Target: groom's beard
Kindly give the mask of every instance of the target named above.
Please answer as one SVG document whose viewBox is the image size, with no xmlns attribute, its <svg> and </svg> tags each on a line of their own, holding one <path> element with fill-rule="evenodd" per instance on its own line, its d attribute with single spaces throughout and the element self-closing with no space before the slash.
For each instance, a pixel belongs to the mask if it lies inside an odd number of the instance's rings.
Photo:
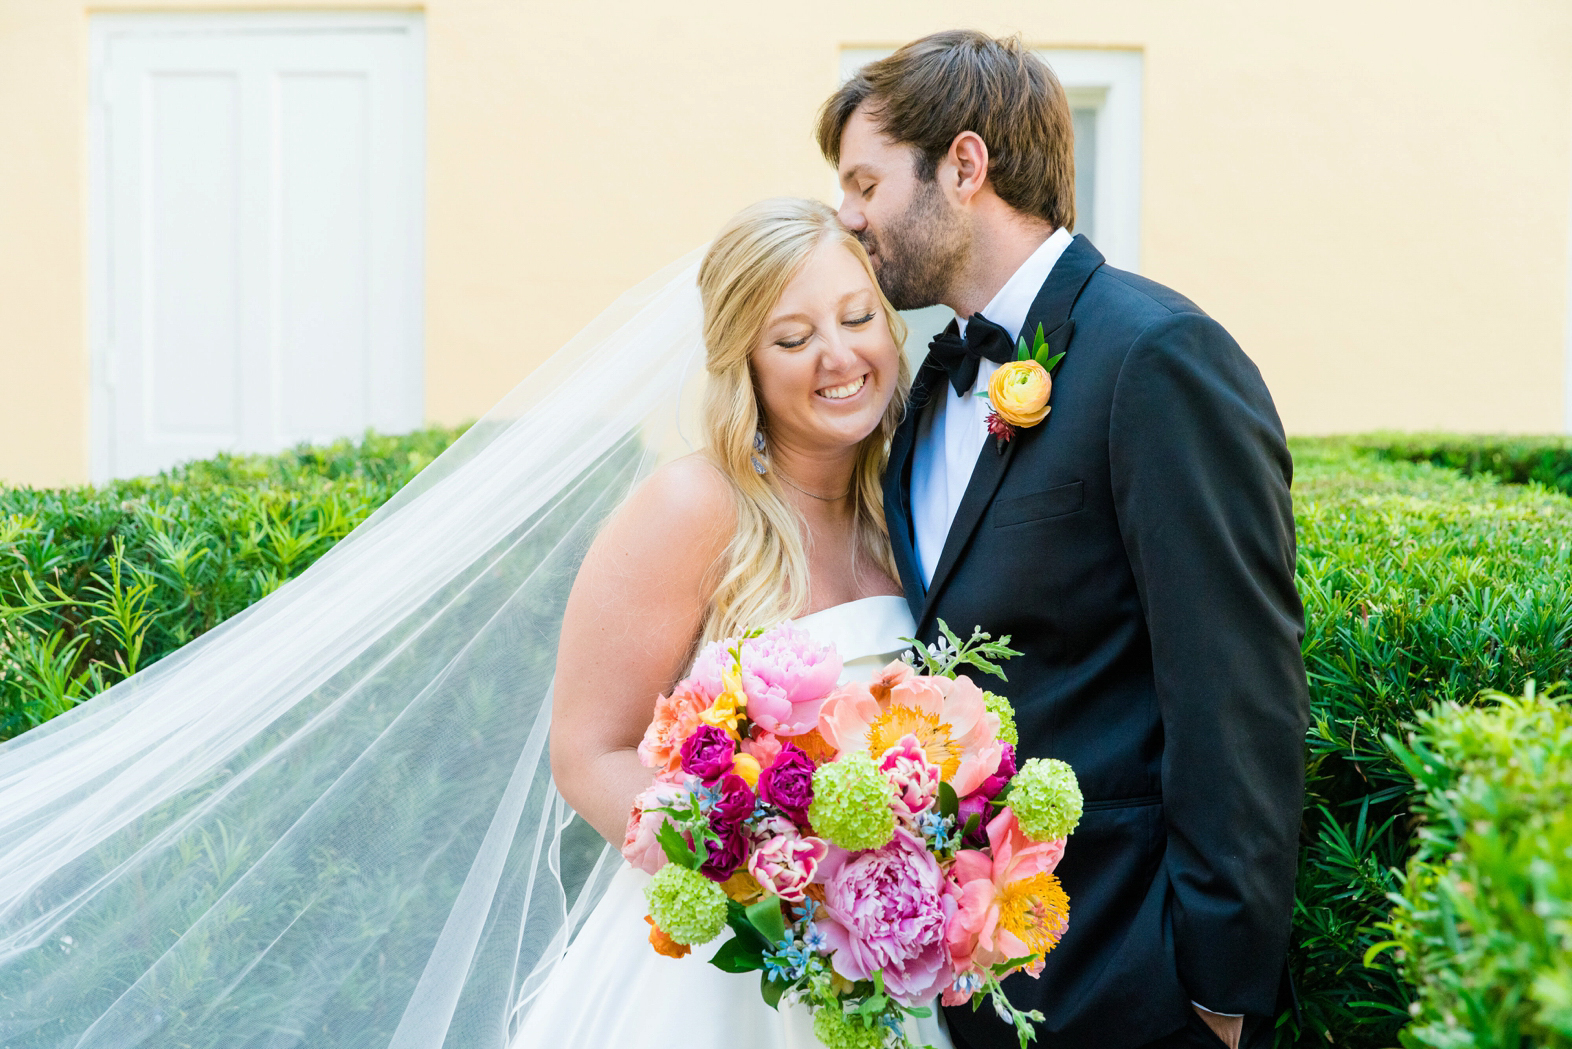
<svg viewBox="0 0 1572 1049">
<path fill-rule="evenodd" d="M 970 240 L 969 234 L 961 219 L 948 207 L 935 179 L 920 183 L 918 194 L 904 215 L 887 225 L 876 235 L 866 229 L 856 234 L 871 255 L 878 281 L 888 300 L 898 310 L 920 309 L 940 303 L 946 298 L 955 274 L 959 271 L 966 257 Z"/>
</svg>

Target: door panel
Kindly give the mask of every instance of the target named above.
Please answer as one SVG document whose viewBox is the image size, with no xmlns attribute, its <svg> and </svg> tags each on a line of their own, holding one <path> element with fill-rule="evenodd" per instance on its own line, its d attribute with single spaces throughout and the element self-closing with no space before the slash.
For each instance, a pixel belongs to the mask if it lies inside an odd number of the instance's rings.
<svg viewBox="0 0 1572 1049">
<path fill-rule="evenodd" d="M 95 98 L 93 149 L 94 478 L 138 475 L 221 450 L 272 451 L 302 441 L 411 429 L 422 422 L 423 44 L 418 16 L 370 13 L 355 15 L 104 15 L 93 18 Z"/>
</svg>

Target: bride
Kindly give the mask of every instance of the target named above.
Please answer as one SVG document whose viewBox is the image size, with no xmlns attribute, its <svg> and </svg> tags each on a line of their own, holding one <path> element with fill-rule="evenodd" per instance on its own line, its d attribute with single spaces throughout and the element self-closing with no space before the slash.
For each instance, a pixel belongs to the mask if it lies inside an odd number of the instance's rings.
<svg viewBox="0 0 1572 1049">
<path fill-rule="evenodd" d="M 903 325 L 880 291 L 866 254 L 825 205 L 778 199 L 742 211 L 716 238 L 699 271 L 709 383 L 704 412 L 705 450 L 662 467 L 615 514 L 584 561 L 566 608 L 557 667 L 551 749 L 554 777 L 565 799 L 610 842 L 621 842 L 633 800 L 653 779 L 636 754 L 656 696 L 684 677 L 699 644 L 792 619 L 817 640 L 835 644 L 850 673 L 866 677 L 898 654 L 914 627 L 891 557 L 880 497 L 880 479 L 890 438 L 901 417 L 910 377 L 900 349 Z M 773 1011 L 752 991 L 754 982 L 704 965 L 701 957 L 674 960 L 658 956 L 646 943 L 642 889 L 649 876 L 624 866 L 523 1024 L 520 1046 L 722 1046 L 746 1030 L 751 1046 L 816 1045 L 802 1006 Z M 918 1044 L 946 1041 L 931 1018 L 913 1033 Z"/>
<path fill-rule="evenodd" d="M 656 955 L 645 942 L 640 878 L 617 854 L 632 799 L 650 780 L 633 752 L 659 693 L 682 675 L 700 642 L 787 620 L 839 649 L 850 673 L 868 673 L 896 653 L 913 626 L 894 577 L 879 500 L 879 471 L 908 386 L 900 322 L 878 290 L 862 250 L 822 204 L 773 200 L 730 222 L 698 267 L 685 259 L 624 296 L 315 566 L 263 601 L 95 699 L 0 747 L 0 1045 L 30 1049 L 150 1046 L 384 1048 L 634 1045 L 812 1044 L 801 1010 L 770 1011 L 750 978 Z M 675 457 L 686 445 L 700 349 L 708 376 L 702 454 Z M 915 1038 L 946 1045 L 933 1019 Z"/>
</svg>

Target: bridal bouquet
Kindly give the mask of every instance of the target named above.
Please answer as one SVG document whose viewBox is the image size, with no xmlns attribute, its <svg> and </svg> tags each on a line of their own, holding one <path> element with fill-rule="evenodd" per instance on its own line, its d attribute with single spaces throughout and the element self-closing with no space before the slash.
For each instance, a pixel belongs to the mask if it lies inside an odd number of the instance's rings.
<svg viewBox="0 0 1572 1049">
<path fill-rule="evenodd" d="M 790 626 L 711 644 L 700 653 L 691 675 L 660 700 L 638 752 L 657 779 L 634 803 L 622 854 L 653 877 L 646 890 L 653 947 L 675 959 L 731 930 L 711 962 L 727 972 L 761 971 L 761 992 L 770 1005 L 799 1000 L 810 1006 L 816 1037 L 833 1049 L 907 1046 L 904 1017 L 929 1015 L 923 1004 L 940 994 L 945 1005 L 978 1004 L 989 994 L 1001 1018 L 1015 1026 L 1024 1049 L 1041 1014 L 1016 1010 L 1001 990 L 1000 979 L 1023 968 L 1035 977 L 1068 925 L 1068 900 L 1053 872 L 1083 809 L 1075 775 L 1063 761 L 1032 759 L 1017 767 L 1013 710 L 1007 700 L 956 674 L 963 665 L 1004 678 L 995 660 L 1019 654 L 979 630 L 964 644 L 941 622 L 942 640 L 887 666 L 873 681 L 840 685 L 841 657 Z"/>
</svg>

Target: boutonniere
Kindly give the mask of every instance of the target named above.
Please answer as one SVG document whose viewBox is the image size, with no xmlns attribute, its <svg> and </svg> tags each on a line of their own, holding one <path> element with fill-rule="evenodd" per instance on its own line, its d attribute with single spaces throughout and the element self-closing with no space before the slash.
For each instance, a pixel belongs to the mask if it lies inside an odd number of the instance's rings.
<svg viewBox="0 0 1572 1049">
<path fill-rule="evenodd" d="M 1000 447 L 1014 437 L 1017 429 L 1034 427 L 1046 418 L 1050 410 L 1049 400 L 1052 388 L 1052 373 L 1065 355 L 1063 351 L 1050 357 L 1042 325 L 1038 324 L 1033 343 L 1029 348 L 1024 337 L 1018 339 L 1018 359 L 1001 365 L 992 375 L 987 392 L 978 392 L 975 396 L 988 398 L 992 409 L 986 420 L 989 432 L 999 440 Z"/>
</svg>

